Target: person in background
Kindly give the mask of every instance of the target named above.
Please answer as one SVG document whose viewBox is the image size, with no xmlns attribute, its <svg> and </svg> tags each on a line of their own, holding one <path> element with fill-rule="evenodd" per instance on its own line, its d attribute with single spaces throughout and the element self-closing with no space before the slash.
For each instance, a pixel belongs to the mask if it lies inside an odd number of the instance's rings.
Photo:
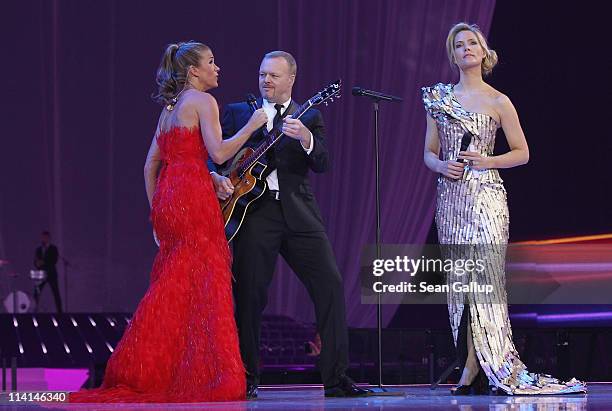
<svg viewBox="0 0 612 411">
<path fill-rule="evenodd" d="M 34 291 L 35 311 L 38 311 L 40 296 L 44 287 L 47 283 L 50 285 L 54 299 L 57 313 L 63 312 L 61 299 L 58 282 L 58 272 L 56 266 L 59 256 L 58 248 L 51 241 L 51 235 L 49 231 L 43 231 L 41 234 L 41 245 L 36 248 L 34 258 L 34 267 L 39 270 L 46 271 L 46 277 L 41 283 L 36 285 Z"/>
</svg>

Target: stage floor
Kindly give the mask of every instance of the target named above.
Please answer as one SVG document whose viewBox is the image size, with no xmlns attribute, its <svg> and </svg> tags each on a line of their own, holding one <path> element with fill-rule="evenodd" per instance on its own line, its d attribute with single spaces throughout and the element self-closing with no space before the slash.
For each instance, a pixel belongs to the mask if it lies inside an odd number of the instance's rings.
<svg viewBox="0 0 612 411">
<path fill-rule="evenodd" d="M 476 396 L 454 397 L 449 394 L 449 386 L 441 386 L 432 392 L 427 385 L 389 387 L 394 391 L 403 393 L 402 397 L 373 397 L 350 399 L 345 398 L 325 399 L 321 387 L 311 386 L 285 386 L 261 387 L 258 400 L 226 403 L 162 404 L 46 404 L 44 409 L 85 410 L 184 410 L 330 410 L 390 409 L 397 410 L 403 409 L 424 410 L 522 410 L 612 410 L 612 383 L 588 383 L 588 395 L 543 396 L 539 397 L 506 397 Z M 11 406 L 13 410 L 41 409 L 41 407 L 32 405 Z M 5 401 L 0 407 L 4 409 L 8 405 Z"/>
</svg>

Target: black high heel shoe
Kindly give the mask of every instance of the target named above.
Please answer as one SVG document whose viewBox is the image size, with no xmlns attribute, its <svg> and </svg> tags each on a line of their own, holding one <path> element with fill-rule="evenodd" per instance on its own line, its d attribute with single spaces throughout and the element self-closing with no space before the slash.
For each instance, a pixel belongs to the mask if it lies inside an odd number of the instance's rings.
<svg viewBox="0 0 612 411">
<path fill-rule="evenodd" d="M 481 368 L 473 383 L 474 395 L 486 395 L 490 394 L 489 381 L 487 376 L 483 369 Z"/>
<path fill-rule="evenodd" d="M 451 394 L 456 396 L 477 395 L 489 394 L 488 378 L 484 372 L 481 367 L 478 374 L 473 380 L 471 384 L 467 385 L 457 385 L 451 389 Z"/>
<path fill-rule="evenodd" d="M 458 385 L 450 389 L 451 395 L 458 396 L 463 396 L 472 395 L 472 391 L 474 383 L 467 385 Z"/>
</svg>

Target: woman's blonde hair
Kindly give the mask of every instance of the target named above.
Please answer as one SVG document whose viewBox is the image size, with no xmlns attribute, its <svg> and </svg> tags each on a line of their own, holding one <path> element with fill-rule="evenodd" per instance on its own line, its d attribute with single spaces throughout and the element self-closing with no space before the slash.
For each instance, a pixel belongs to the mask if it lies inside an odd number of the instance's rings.
<svg viewBox="0 0 612 411">
<path fill-rule="evenodd" d="M 482 61 L 481 66 L 483 76 L 489 75 L 498 61 L 498 57 L 496 52 L 488 47 L 486 39 L 484 35 L 478 26 L 474 24 L 470 24 L 463 22 L 461 22 L 454 25 L 450 30 L 447 37 L 446 44 L 447 52 L 450 64 L 453 69 L 456 65 L 454 57 L 454 45 L 457 34 L 462 31 L 470 31 L 475 34 L 478 41 L 484 52 L 484 57 Z"/>
<path fill-rule="evenodd" d="M 158 86 L 158 93 L 152 96 L 154 100 L 163 105 L 172 104 L 172 100 L 185 86 L 187 79 L 188 71 L 190 66 L 199 66 L 202 52 L 211 50 L 207 45 L 193 41 L 189 41 L 168 45 L 162 57 L 159 67 L 157 71 L 156 82 Z"/>
</svg>

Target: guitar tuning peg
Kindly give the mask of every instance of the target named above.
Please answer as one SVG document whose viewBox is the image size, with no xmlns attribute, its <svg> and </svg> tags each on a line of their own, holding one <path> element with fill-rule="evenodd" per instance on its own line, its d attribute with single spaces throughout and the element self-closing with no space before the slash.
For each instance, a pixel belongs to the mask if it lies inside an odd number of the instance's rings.
<svg viewBox="0 0 612 411">
<path fill-rule="evenodd" d="M 330 103 L 333 103 L 334 99 L 332 98 L 334 97 L 330 98 Z"/>
<path fill-rule="evenodd" d="M 328 106 L 328 102 L 327 101 L 324 103 L 326 107 Z"/>
</svg>

